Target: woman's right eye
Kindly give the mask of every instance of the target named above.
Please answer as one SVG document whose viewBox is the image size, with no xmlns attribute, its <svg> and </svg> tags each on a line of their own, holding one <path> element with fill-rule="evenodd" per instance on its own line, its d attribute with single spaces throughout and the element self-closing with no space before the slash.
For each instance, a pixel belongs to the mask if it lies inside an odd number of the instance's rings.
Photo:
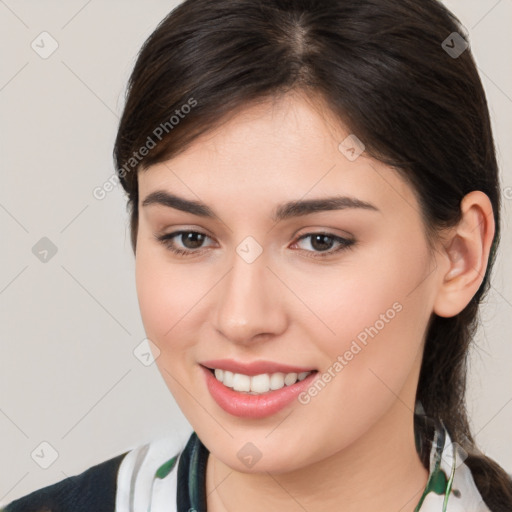
<svg viewBox="0 0 512 512">
<path fill-rule="evenodd" d="M 196 255 L 203 252 L 203 251 L 196 249 L 201 249 L 202 242 L 207 238 L 211 238 L 204 233 L 196 231 L 189 231 L 181 230 L 183 231 L 178 231 L 167 234 L 156 236 L 156 239 L 161 243 L 169 250 L 175 254 L 182 256 Z M 181 240 L 182 245 L 185 247 L 184 249 L 177 247 L 174 239 Z"/>
</svg>

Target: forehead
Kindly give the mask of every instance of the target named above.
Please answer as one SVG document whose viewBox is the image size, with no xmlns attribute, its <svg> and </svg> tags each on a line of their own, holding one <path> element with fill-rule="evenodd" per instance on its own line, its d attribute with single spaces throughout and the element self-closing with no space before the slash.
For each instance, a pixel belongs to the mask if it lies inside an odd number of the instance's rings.
<svg viewBox="0 0 512 512">
<path fill-rule="evenodd" d="M 279 152 L 284 156 L 292 150 L 293 154 L 314 155 L 317 159 L 319 154 L 336 145 L 350 133 L 341 121 L 335 117 L 320 97 L 309 97 L 300 92 L 293 92 L 282 96 L 254 102 L 229 114 L 218 128 L 198 141 L 185 154 L 200 150 L 221 157 L 231 157 L 237 154 L 243 155 L 257 150 L 260 158 L 267 156 L 275 160 Z M 262 147 L 265 151 L 261 152 Z"/>
<path fill-rule="evenodd" d="M 309 97 L 303 92 L 290 92 L 282 96 L 258 99 L 230 112 L 221 119 L 206 133 L 196 139 L 183 151 L 171 159 L 173 164 L 177 165 L 184 161 L 191 163 L 207 158 L 216 161 L 220 160 L 233 162 L 257 156 L 259 162 L 264 160 L 273 162 L 269 167 L 275 169 L 280 161 L 294 156 L 318 158 L 321 154 L 329 155 L 333 149 L 348 133 L 342 124 L 326 106 L 324 101 L 319 96 Z"/>
<path fill-rule="evenodd" d="M 156 164 L 138 174 L 140 202 L 149 193 L 158 189 L 168 190 L 190 199 L 201 198 L 205 202 L 222 204 L 236 197 L 257 208 L 264 204 L 281 202 L 307 196 L 316 197 L 336 194 L 351 195 L 378 205 L 379 209 L 404 207 L 403 209 L 417 208 L 414 192 L 395 170 L 367 156 L 364 152 L 355 159 L 349 159 L 340 149 L 340 143 L 352 136 L 349 131 L 320 100 L 308 98 L 301 94 L 289 94 L 278 99 L 272 99 L 256 103 L 234 112 L 212 131 L 196 139 L 187 149 L 168 161 Z"/>
</svg>

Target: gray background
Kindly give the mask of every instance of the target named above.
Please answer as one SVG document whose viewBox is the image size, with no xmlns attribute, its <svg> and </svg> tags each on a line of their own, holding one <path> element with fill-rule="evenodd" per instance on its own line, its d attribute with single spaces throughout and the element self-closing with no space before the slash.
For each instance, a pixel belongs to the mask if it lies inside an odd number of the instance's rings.
<svg viewBox="0 0 512 512">
<path fill-rule="evenodd" d="M 172 431 L 185 439 L 192 430 L 170 395 L 154 364 L 146 366 L 132 353 L 145 337 L 138 309 L 125 200 L 120 185 L 100 201 L 91 192 L 113 175 L 112 148 L 124 99 L 124 89 L 138 49 L 157 24 L 178 2 L 162 1 L 0 1 L 0 57 L 1 159 L 0 222 L 2 245 L 0 275 L 0 391 L 0 504 L 40 488 Z M 478 333 L 478 347 L 472 352 L 468 399 L 476 439 L 483 450 L 512 472 L 512 446 L 508 429 L 512 423 L 511 321 L 512 313 L 511 238 L 512 160 L 512 0 L 452 0 L 445 2 L 465 24 L 489 101 L 501 169 L 504 198 L 502 243 L 491 290 L 481 316 L 483 324 Z M 58 50 L 43 60 L 30 45 L 45 30 L 58 42 Z M 32 249 L 45 236 L 58 250 L 43 263 Z"/>
</svg>

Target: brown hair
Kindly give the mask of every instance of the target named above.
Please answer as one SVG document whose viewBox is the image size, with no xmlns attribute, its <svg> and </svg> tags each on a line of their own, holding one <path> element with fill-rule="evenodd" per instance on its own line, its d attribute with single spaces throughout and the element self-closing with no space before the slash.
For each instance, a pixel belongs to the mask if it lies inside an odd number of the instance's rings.
<svg viewBox="0 0 512 512">
<path fill-rule="evenodd" d="M 458 443 L 469 455 L 466 462 L 488 507 L 495 511 L 512 510 L 512 480 L 498 464 L 478 451 L 470 431 L 465 402 L 467 353 L 477 327 L 478 307 L 487 290 L 500 234 L 500 197 L 498 171 L 486 97 L 469 47 L 457 55 L 448 51 L 457 41 L 459 52 L 467 36 L 458 19 L 437 0 L 186 0 L 163 19 L 141 48 L 128 84 L 127 97 L 113 152 L 118 176 L 128 196 L 132 247 L 135 253 L 138 224 L 137 172 L 175 156 L 202 134 L 217 127 L 241 106 L 298 90 L 323 98 L 331 111 L 365 143 L 367 154 L 395 168 L 412 186 L 418 196 L 429 241 L 434 239 L 437 228 L 453 226 L 460 220 L 460 201 L 472 190 L 482 190 L 492 202 L 496 230 L 487 270 L 480 288 L 463 311 L 450 319 L 431 314 L 416 396 L 428 417 L 443 421 L 453 441 Z M 420 417 L 415 415 L 415 430 L 428 438 L 432 433 Z M 428 459 L 422 455 L 423 464 L 428 468 Z"/>
</svg>

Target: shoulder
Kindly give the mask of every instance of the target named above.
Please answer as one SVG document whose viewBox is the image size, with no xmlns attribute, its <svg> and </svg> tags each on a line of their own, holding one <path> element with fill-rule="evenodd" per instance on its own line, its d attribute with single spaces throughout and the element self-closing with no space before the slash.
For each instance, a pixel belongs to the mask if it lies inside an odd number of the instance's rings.
<svg viewBox="0 0 512 512">
<path fill-rule="evenodd" d="M 91 467 L 81 473 L 40 489 L 0 507 L 0 512 L 107 512 L 135 510 L 147 510 L 147 504 L 154 489 L 156 480 L 167 483 L 171 482 L 170 490 L 175 501 L 176 486 L 171 483 L 176 480 L 177 464 L 184 442 L 180 437 L 172 436 L 151 441 Z"/>
<path fill-rule="evenodd" d="M 70 477 L 51 485 L 37 490 L 10 503 L 0 510 L 2 512 L 79 512 L 84 511 L 114 512 L 118 470 L 122 462 L 129 452 L 120 455 L 100 463 L 75 476 Z"/>
</svg>

